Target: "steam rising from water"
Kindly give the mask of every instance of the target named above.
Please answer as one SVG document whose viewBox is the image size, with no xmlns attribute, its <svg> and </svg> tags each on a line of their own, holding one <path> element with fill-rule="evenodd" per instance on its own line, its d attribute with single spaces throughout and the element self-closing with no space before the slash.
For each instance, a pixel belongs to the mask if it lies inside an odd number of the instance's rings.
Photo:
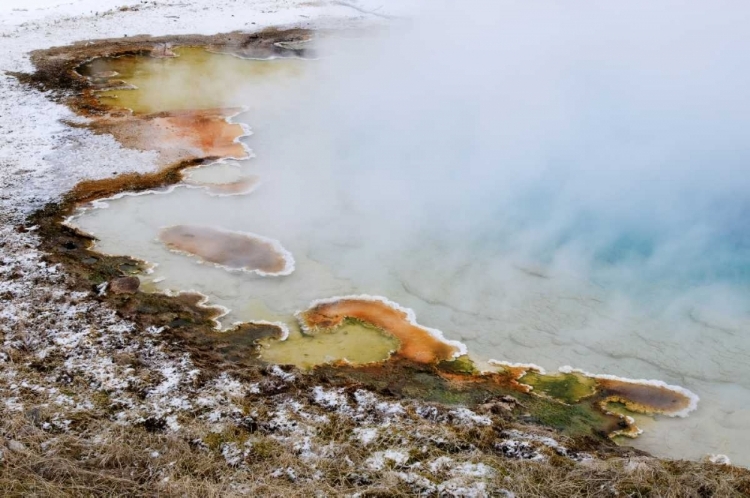
<svg viewBox="0 0 750 498">
<path fill-rule="evenodd" d="M 369 240 L 381 240 L 378 250 L 395 254 L 424 243 L 449 244 L 455 257 L 473 261 L 483 256 L 509 258 L 521 265 L 540 264 L 636 293 L 655 292 L 659 284 L 670 284 L 665 297 L 674 302 L 674 286 L 683 291 L 705 285 L 747 288 L 750 265 L 750 237 L 745 229 L 749 208 L 750 177 L 747 173 L 750 71 L 747 25 L 749 8 L 675 2 L 653 6 L 645 2 L 601 8 L 501 2 L 490 9 L 484 1 L 456 9 L 450 2 L 431 2 L 421 17 L 377 39 L 353 40 L 348 48 L 317 64 L 305 91 L 307 106 L 296 108 L 289 122 L 296 146 L 280 143 L 285 165 L 306 187 L 298 209 L 280 213 L 307 224 L 311 209 L 324 218 L 330 215 L 330 206 L 320 206 L 320 199 L 336 199 L 351 216 L 350 227 Z M 329 171 L 325 181 L 308 182 L 320 178 L 321 164 Z"/>
<path fill-rule="evenodd" d="M 240 84 L 244 75 L 225 61 L 213 66 L 225 95 L 212 94 L 211 105 L 249 105 L 249 112 L 235 119 L 252 125 L 255 134 L 249 141 L 257 156 L 243 165 L 263 183 L 248 196 L 216 198 L 194 189 L 176 189 L 171 194 L 134 197 L 112 202 L 120 211 L 92 213 L 80 225 L 101 237 L 104 252 L 122 251 L 155 262 L 170 286 L 199 289 L 233 309 L 228 319 L 284 320 L 316 298 L 361 293 L 382 295 L 415 310 L 421 322 L 467 344 L 469 351 L 485 358 L 536 362 L 552 370 L 566 363 L 590 371 L 640 378 L 657 378 L 692 389 L 705 401 L 687 422 L 661 421 L 658 430 L 648 430 L 637 443 L 660 454 L 697 457 L 709 451 L 728 453 L 736 463 L 750 463 L 750 335 L 750 249 L 746 130 L 750 123 L 748 6 L 732 2 L 630 2 L 626 5 L 574 5 L 431 1 L 414 19 L 369 36 L 318 40 L 321 60 L 300 62 L 305 71 L 286 71 L 271 84 Z M 298 261 L 294 274 L 278 279 L 224 273 L 216 268 L 190 267 L 152 242 L 158 226 L 199 224 L 261 234 L 279 240 Z M 173 69 L 163 93 L 191 79 Z M 164 62 L 175 69 L 181 59 Z"/>
<path fill-rule="evenodd" d="M 682 425 L 669 435 L 646 435 L 646 448 L 678 455 L 701 453 L 687 448 L 689 439 L 720 447 L 741 461 L 750 461 L 740 448 L 746 445 L 750 373 L 745 366 L 750 348 L 750 268 L 748 144 L 750 68 L 750 7 L 740 3 L 640 2 L 613 5 L 500 2 L 428 2 L 417 18 L 378 37 L 350 40 L 343 49 L 339 41 L 321 42 L 320 53 L 336 53 L 315 63 L 288 114 L 273 116 L 286 123 L 283 133 L 269 133 L 266 153 L 279 168 L 275 180 L 285 192 L 271 200 L 276 225 L 311 234 L 308 255 L 342 277 L 358 276 L 357 291 L 382 294 L 417 310 L 424 321 L 467 343 L 470 350 L 515 361 L 534 361 L 554 369 L 563 361 L 604 372 L 666 379 L 689 387 L 722 410 L 698 417 L 687 439 Z"/>
</svg>

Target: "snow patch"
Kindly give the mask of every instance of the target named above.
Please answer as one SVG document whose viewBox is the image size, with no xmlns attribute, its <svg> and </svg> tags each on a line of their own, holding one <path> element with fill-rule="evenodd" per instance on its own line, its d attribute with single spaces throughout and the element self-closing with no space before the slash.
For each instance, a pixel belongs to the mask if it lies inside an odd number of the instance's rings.
<svg viewBox="0 0 750 498">
<path fill-rule="evenodd" d="M 403 465 L 409 460 L 409 455 L 407 451 L 402 449 L 387 449 L 389 450 L 375 452 L 366 460 L 365 465 L 372 470 L 382 470 L 388 464 L 396 466 Z"/>
</svg>

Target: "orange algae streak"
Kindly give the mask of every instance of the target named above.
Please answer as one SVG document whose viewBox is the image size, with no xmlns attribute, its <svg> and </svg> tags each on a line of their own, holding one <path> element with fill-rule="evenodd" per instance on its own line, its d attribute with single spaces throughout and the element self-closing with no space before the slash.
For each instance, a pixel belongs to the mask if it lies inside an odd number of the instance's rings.
<svg viewBox="0 0 750 498">
<path fill-rule="evenodd" d="M 228 122 L 228 118 L 237 113 L 238 109 L 210 109 L 167 112 L 147 115 L 124 115 L 99 118 L 92 123 L 92 127 L 97 128 L 110 133 L 124 145 L 143 150 L 153 150 L 159 154 L 159 162 L 164 165 L 187 160 L 213 157 L 230 158 L 244 158 L 248 156 L 247 150 L 238 140 L 247 134 L 247 130 L 241 125 Z"/>
<path fill-rule="evenodd" d="M 204 260 L 228 269 L 253 272 L 266 276 L 288 275 L 294 270 L 294 261 L 292 257 L 277 241 L 249 233 L 235 232 L 209 227 L 185 225 L 177 225 L 160 230 L 159 239 L 171 250 L 196 256 Z"/>
<path fill-rule="evenodd" d="M 559 369 L 563 373 L 575 373 L 596 380 L 596 392 L 593 397 L 598 399 L 603 406 L 608 403 L 617 402 L 622 403 L 629 411 L 648 414 L 662 414 L 670 416 L 684 417 L 697 408 L 699 400 L 698 396 L 689 390 L 679 386 L 669 385 L 659 380 L 638 380 L 622 378 L 611 375 L 601 374 L 593 374 L 566 366 Z"/>
<path fill-rule="evenodd" d="M 315 302 L 309 310 L 296 314 L 305 333 L 314 333 L 317 329 L 330 330 L 343 324 L 345 319 L 355 319 L 369 324 L 396 338 L 400 344 L 395 354 L 418 363 L 435 363 L 446 360 L 450 360 L 466 352 L 462 344 L 443 339 L 439 331 L 422 327 L 416 323 L 413 312 L 383 298 L 367 296 L 355 296 Z"/>
<path fill-rule="evenodd" d="M 187 145 L 199 148 L 205 156 L 232 157 L 240 158 L 247 156 L 246 149 L 236 140 L 247 132 L 241 125 L 229 123 L 226 119 L 237 110 L 220 110 L 203 110 L 171 112 L 163 117 L 154 118 L 157 126 L 161 124 L 175 139 Z"/>
<path fill-rule="evenodd" d="M 546 374 L 542 368 L 535 365 L 515 364 L 490 360 L 490 364 L 501 367 L 505 373 L 523 386 L 532 387 L 536 391 L 569 404 L 573 404 L 586 399 L 599 403 L 605 411 L 607 403 L 620 403 L 633 412 L 648 414 L 660 414 L 683 417 L 696 408 L 699 400 L 695 394 L 686 389 L 655 380 L 638 380 L 622 378 L 610 375 L 593 374 L 569 367 L 562 367 L 558 373 Z"/>
<path fill-rule="evenodd" d="M 530 392 L 533 388 L 532 386 L 522 382 L 519 380 L 530 372 L 544 374 L 544 370 L 540 367 L 533 364 L 517 363 L 495 360 L 492 359 L 487 362 L 494 367 L 498 367 L 502 374 L 502 376 L 495 372 L 490 373 L 499 379 L 503 379 L 503 384 L 507 383 L 511 387 L 523 392 Z"/>
</svg>

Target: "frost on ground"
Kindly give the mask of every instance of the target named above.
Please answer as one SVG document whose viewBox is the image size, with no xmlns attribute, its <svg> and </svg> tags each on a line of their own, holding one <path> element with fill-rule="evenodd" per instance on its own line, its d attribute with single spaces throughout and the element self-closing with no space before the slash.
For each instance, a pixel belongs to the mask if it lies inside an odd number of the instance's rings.
<svg viewBox="0 0 750 498">
<path fill-rule="evenodd" d="M 226 373 L 210 377 L 194 366 L 188 355 L 173 352 L 161 340 L 157 330 L 142 331 L 91 299 L 93 293 L 65 291 L 66 277 L 56 267 L 47 265 L 35 248 L 33 232 L 20 233 L 8 226 L 0 227 L 3 255 L 0 261 L 0 341 L 0 396 L 3 416 L 0 432 L 4 449 L 16 459 L 32 452 L 40 456 L 60 455 L 62 442 L 73 438 L 89 459 L 101 458 L 129 428 L 142 436 L 160 434 L 158 447 L 144 448 L 142 457 L 159 473 L 161 483 L 166 487 L 177 469 L 164 460 L 171 450 L 163 446 L 181 443 L 201 454 L 212 455 L 212 465 L 224 464 L 229 475 L 248 477 L 262 463 L 267 478 L 292 483 L 325 481 L 333 468 L 370 487 L 386 475 L 429 493 L 439 489 L 457 496 L 485 496 L 491 467 L 471 461 L 484 456 L 480 450 L 467 444 L 459 455 L 436 457 L 442 445 L 460 447 L 456 427 L 490 427 L 493 420 L 464 408 L 449 410 L 384 399 L 368 391 L 308 385 L 304 377 L 275 366 L 254 373 L 255 379 L 240 379 Z M 454 421 L 437 427 L 420 413 L 439 412 L 444 419 Z"/>
<path fill-rule="evenodd" d="M 432 496 L 621 496 L 645 482 L 686 496 L 703 486 L 725 496 L 739 495 L 744 481 L 721 479 L 721 472 L 736 472 L 719 459 L 678 472 L 655 459 L 602 461 L 567 449 L 562 439 L 511 424 L 498 415 L 387 398 L 362 389 L 315 385 L 304 375 L 276 366 L 239 373 L 209 373 L 195 366 L 189 355 L 166 344 L 159 328 L 141 330 L 96 300 L 107 288 L 72 292 L 68 275 L 45 261 L 33 226 L 28 226 L 27 216 L 47 203 L 56 201 L 78 181 L 155 168 L 153 153 L 124 149 L 108 135 L 95 135 L 71 124 L 80 119 L 46 95 L 23 87 L 4 71 L 0 80 L 0 488 L 7 495 L 68 496 L 94 495 L 239 496 L 415 495 Z M 61 2 L 4 0 L 0 10 L 0 70 L 29 71 L 28 51 L 94 38 L 116 37 L 139 33 L 162 34 L 211 33 L 255 29 L 274 24 L 343 25 L 395 12 L 404 2 L 348 2 L 188 0 L 179 3 L 78 0 Z"/>
<path fill-rule="evenodd" d="M 488 459 L 527 459 L 526 453 L 507 454 L 502 450 L 488 452 L 469 441 L 466 430 L 483 431 L 498 442 L 506 439 L 492 432 L 498 421 L 465 408 L 452 409 L 387 399 L 366 390 L 311 385 L 305 377 L 275 366 L 249 373 L 242 379 L 226 373 L 210 376 L 195 367 L 188 355 L 170 350 L 155 329 L 142 331 L 91 299 L 93 292 L 65 292 L 66 277 L 57 268 L 48 266 L 34 247 L 33 232 L 19 233 L 6 225 L 0 229 L 3 253 L 0 263 L 0 341 L 0 395 L 3 417 L 0 430 L 4 459 L 57 458 L 75 448 L 87 466 L 112 456 L 115 451 L 136 451 L 165 490 L 184 477 L 184 458 L 204 460 L 219 474 L 229 476 L 250 490 L 267 489 L 290 484 L 327 488 L 334 483 L 333 473 L 340 475 L 342 488 L 381 488 L 389 482 L 399 482 L 417 494 L 439 494 L 447 496 L 488 496 L 497 473 Z M 533 459 L 556 454 L 558 446 L 540 437 Z M 508 441 L 526 437 L 524 444 L 536 444 L 536 439 L 516 431 Z M 126 436 L 128 449 L 116 448 Z"/>
</svg>

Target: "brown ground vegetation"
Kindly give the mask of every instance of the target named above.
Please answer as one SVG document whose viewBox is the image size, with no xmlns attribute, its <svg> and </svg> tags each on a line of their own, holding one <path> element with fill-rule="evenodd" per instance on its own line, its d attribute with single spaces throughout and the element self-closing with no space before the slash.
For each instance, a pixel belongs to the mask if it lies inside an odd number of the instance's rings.
<svg viewBox="0 0 750 498">
<path fill-rule="evenodd" d="M 373 442 L 365 445 L 356 439 L 357 422 L 304 401 L 307 410 L 327 416 L 315 425 L 314 444 L 320 447 L 335 447 L 336 459 L 318 458 L 313 470 L 297 448 L 280 438 L 269 414 L 256 415 L 251 424 L 237 424 L 218 433 L 197 419 L 178 433 L 169 433 L 150 426 L 124 427 L 92 412 L 84 430 L 52 436 L 40 427 L 45 414 L 32 412 L 2 419 L 0 426 L 3 436 L 3 460 L 0 466 L 0 487 L 3 496 L 172 496 L 195 497 L 218 496 L 340 496 L 356 494 L 369 497 L 444 496 L 510 496 L 509 491 L 520 497 L 740 497 L 750 495 L 750 472 L 730 466 L 706 463 L 667 461 L 644 456 L 580 459 L 574 452 L 547 447 L 530 447 L 514 453 L 514 447 L 498 445 L 502 434 L 513 434 L 513 426 L 538 437 L 561 436 L 495 419 L 491 427 L 458 426 L 414 417 L 380 433 Z M 441 492 L 427 482 L 420 482 L 415 476 L 429 476 L 433 482 L 449 482 L 458 469 L 492 469 L 482 479 L 486 487 L 472 493 L 470 484 L 465 486 L 468 494 Z M 372 466 L 372 454 L 394 448 L 404 449 L 408 457 L 405 461 L 387 461 L 383 467 Z M 227 460 L 227 448 L 247 448 L 237 460 Z M 245 399 L 247 406 L 257 406 L 257 400 Z M 437 419 L 446 410 L 436 407 Z"/>
</svg>

